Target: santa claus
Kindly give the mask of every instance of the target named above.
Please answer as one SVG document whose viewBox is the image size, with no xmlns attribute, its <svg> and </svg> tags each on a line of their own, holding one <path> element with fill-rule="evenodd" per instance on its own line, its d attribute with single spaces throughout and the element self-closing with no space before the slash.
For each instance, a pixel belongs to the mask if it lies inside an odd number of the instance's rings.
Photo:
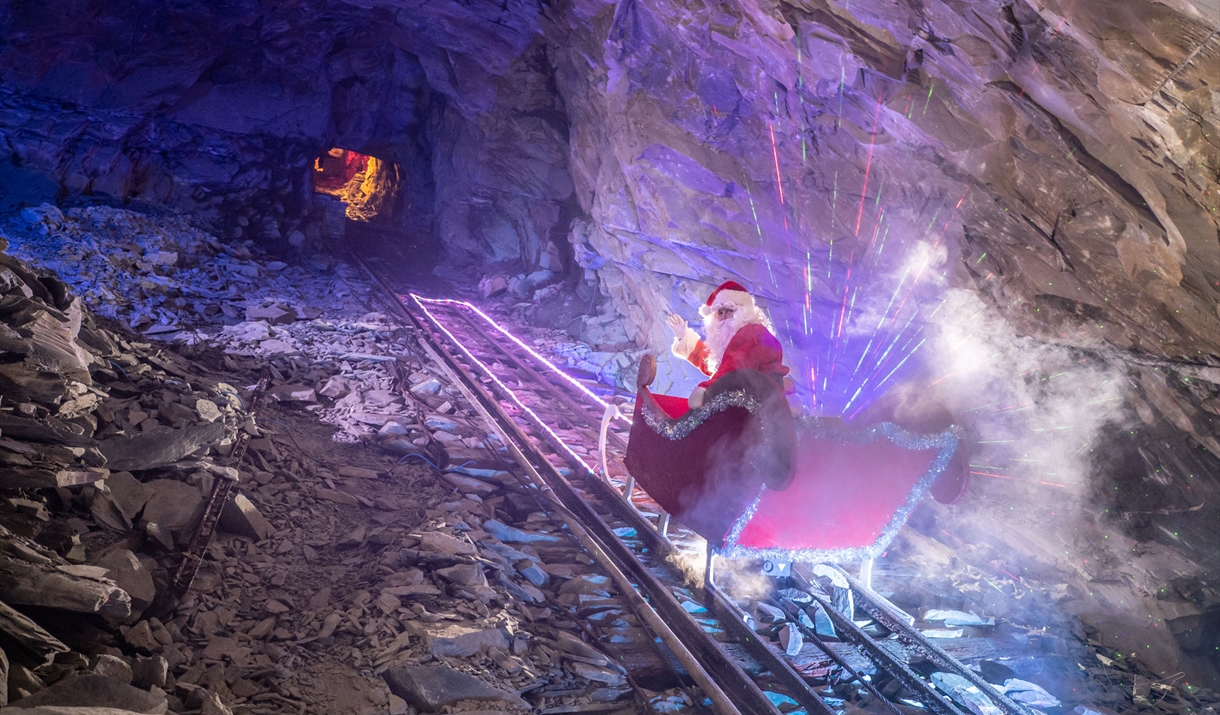
<svg viewBox="0 0 1220 715">
<path fill-rule="evenodd" d="M 702 341 L 681 316 L 674 314 L 667 321 L 676 335 L 671 350 L 675 356 L 688 360 L 709 378 L 696 388 L 689 399 L 690 408 L 702 406 L 707 388 L 730 372 L 741 369 L 751 369 L 773 378 L 778 389 L 783 389 L 789 369 L 784 365 L 782 348 L 767 317 L 744 287 L 733 281 L 727 281 L 714 290 L 700 309 L 707 338 Z"/>
<path fill-rule="evenodd" d="M 625 462 L 629 471 L 663 509 L 719 546 L 733 523 L 764 486 L 783 490 L 793 477 L 794 419 L 784 393 L 787 368 L 783 364 L 783 351 L 766 317 L 743 286 L 730 280 L 715 289 L 700 310 L 707 333 L 704 341 L 677 314 L 668 318 L 675 335 L 672 353 L 691 362 L 708 377 L 688 398 L 652 393 L 648 388 L 656 374 L 656 359 L 646 354 L 640 365 L 636 406 Z"/>
</svg>

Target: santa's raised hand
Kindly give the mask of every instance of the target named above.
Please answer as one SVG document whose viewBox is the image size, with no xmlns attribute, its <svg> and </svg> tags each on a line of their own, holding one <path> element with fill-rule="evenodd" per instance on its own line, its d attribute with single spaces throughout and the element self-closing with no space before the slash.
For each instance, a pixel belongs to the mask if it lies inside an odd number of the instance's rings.
<svg viewBox="0 0 1220 715">
<path fill-rule="evenodd" d="M 688 329 L 686 321 L 679 314 L 671 314 L 667 320 L 668 325 L 678 339 L 683 337 Z"/>
</svg>

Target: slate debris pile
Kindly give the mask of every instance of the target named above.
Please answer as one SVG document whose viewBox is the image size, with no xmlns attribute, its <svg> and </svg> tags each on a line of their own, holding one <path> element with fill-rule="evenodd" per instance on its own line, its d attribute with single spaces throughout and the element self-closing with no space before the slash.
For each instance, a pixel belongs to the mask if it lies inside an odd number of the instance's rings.
<svg viewBox="0 0 1220 715">
<path fill-rule="evenodd" d="M 373 436 L 399 413 L 400 402 L 387 395 L 394 378 L 384 364 L 405 350 L 405 334 L 381 313 L 368 313 L 369 289 L 359 271 L 346 263 L 318 255 L 291 264 L 264 256 L 254 242 L 222 243 L 188 217 L 149 207 L 134 210 L 97 206 L 62 209 L 48 204 L 27 209 L 0 225 L 0 231 L 11 238 L 11 253 L 57 273 L 94 314 L 121 321 L 150 340 L 219 347 L 233 357 L 285 358 L 297 365 L 318 365 L 339 379 L 311 379 L 307 371 L 297 371 L 275 398 L 313 405 L 321 395 L 336 401 L 314 407 L 323 421 L 338 426 L 351 441 Z M 600 386 L 623 389 L 634 385 L 635 352 L 601 352 L 557 330 L 533 328 L 526 339 L 558 364 Z M 230 370 L 250 363 L 228 362 Z"/>
<path fill-rule="evenodd" d="M 264 258 L 252 242 L 228 244 L 219 241 L 189 218 L 146 205 L 139 211 L 101 206 L 78 207 L 63 211 L 50 204 L 25 209 L 3 223 L 2 230 L 8 236 L 14 255 L 59 274 L 97 315 L 120 320 L 139 333 L 184 341 L 199 340 L 196 329 L 214 329 L 243 320 L 248 308 L 260 308 L 274 300 L 341 311 L 356 304 L 345 280 L 352 270 L 323 258 L 292 265 Z"/>
<path fill-rule="evenodd" d="M 181 710 L 210 696 L 166 689 L 168 663 L 158 652 L 180 635 L 180 619 L 159 620 L 149 615 L 175 562 L 174 549 L 186 541 L 213 481 L 237 474 L 226 462 L 240 431 L 261 436 L 242 407 L 241 389 L 203 375 L 194 364 L 124 333 L 108 330 L 82 306 L 82 300 L 56 276 L 0 252 L 0 523 L 0 665 L 5 666 L 0 702 L 19 700 L 28 705 L 110 705 L 139 712 L 164 712 L 169 705 Z M 239 522 L 260 523 L 253 504 L 245 504 Z M 34 609 L 34 620 L 17 609 Z"/>
<path fill-rule="evenodd" d="M 893 543 L 888 558 L 878 561 L 873 582 L 887 597 L 916 618 L 915 626 L 945 651 L 964 662 L 1011 699 L 1048 713 L 1064 712 L 1117 714 L 1214 712 L 1220 705 L 1218 694 L 1197 679 L 1184 678 L 1175 661 L 1155 661 L 1150 653 L 1116 648 L 1113 644 L 1120 631 L 1101 633 L 1083 624 L 1076 614 L 1083 609 L 1100 607 L 1096 598 L 1134 597 L 1101 579 L 1085 580 L 1086 574 L 1066 570 L 1071 559 L 1048 551 L 1039 563 L 979 536 L 980 516 L 963 511 L 939 510 L 935 519 L 928 508 L 919 513 Z M 1126 562 L 1103 565 L 1116 584 L 1167 583 L 1165 573 L 1184 566 L 1161 552 L 1139 554 L 1127 547 L 1121 556 Z M 1173 587 L 1161 587 L 1156 604 L 1148 608 L 1160 622 L 1149 629 L 1180 629 L 1196 611 Z M 951 674 L 928 672 L 963 708 L 973 709 L 974 694 Z M 1046 530 L 1044 513 L 1026 523 L 1008 521 L 1008 529 L 1040 533 Z M 1214 592 L 1191 594 L 1196 603 L 1205 603 L 1217 596 Z M 830 667 L 828 663 L 809 657 L 807 668 Z M 1085 524 L 1080 524 L 1081 538 L 1091 537 Z M 1083 568 L 1094 568 L 1095 551 Z M 1180 613 L 1181 622 L 1167 617 L 1170 613 Z M 965 542 L 953 532 L 969 536 Z M 995 508 L 1008 508 L 998 501 Z"/>
<path fill-rule="evenodd" d="M 538 713 L 637 712 L 638 704 L 627 676 L 629 668 L 642 695 L 661 707 L 683 697 L 666 687 L 676 679 L 654 652 L 652 641 L 606 575 L 599 573 L 593 562 L 535 502 L 531 490 L 507 472 L 468 468 L 442 475 L 451 491 L 425 513 L 428 521 L 402 539 L 396 552 L 400 571 L 384 580 L 379 591 L 362 594 L 372 620 L 369 659 L 395 693 L 425 713 L 447 704 L 446 696 L 428 695 L 431 682 L 450 680 L 443 670 L 456 662 L 490 673 L 501 688 L 514 691 Z M 500 696 L 505 709 L 517 699 Z"/>
<path fill-rule="evenodd" d="M 176 683 L 199 684 L 232 703 L 264 703 L 259 688 L 269 688 L 284 706 L 302 702 L 325 709 L 327 693 L 318 691 L 310 677 L 318 668 L 341 669 L 355 678 L 383 676 L 390 711 L 429 713 L 471 699 L 492 712 L 521 712 L 538 707 L 556 713 L 639 711 L 619 660 L 652 645 L 589 559 L 538 508 L 511 473 L 488 466 L 495 454 L 442 474 L 385 456 L 374 460 L 358 445 L 338 445 L 330 451 L 306 434 L 309 415 L 290 404 L 270 405 L 263 421 L 274 420 L 265 437 L 251 441 L 251 460 L 242 466 L 244 486 L 273 529 L 266 537 L 249 537 L 232 528 L 213 543 L 194 591 L 176 612 L 185 620 L 188 644 L 172 643 L 159 651 L 171 662 Z M 453 416 L 428 418 L 432 434 L 460 438 L 470 417 L 459 404 Z M 581 622 L 598 623 L 582 633 Z M 675 698 L 673 693 L 657 692 L 657 698 Z"/>
<path fill-rule="evenodd" d="M 323 421 L 340 427 L 348 442 L 374 436 L 393 416 L 401 414 L 402 400 L 388 394 L 395 378 L 386 364 L 405 349 L 404 332 L 395 329 L 384 315 L 367 311 L 369 290 L 360 273 L 348 264 L 318 255 L 291 265 L 263 256 L 252 242 L 223 244 L 186 217 L 147 207 L 139 211 L 98 206 L 62 210 L 49 204 L 25 209 L 0 227 L 12 242 L 11 252 L 56 273 L 93 313 L 118 320 L 152 340 L 225 349 L 224 368 L 240 370 L 280 358 L 272 399 L 312 405 Z"/>
</svg>

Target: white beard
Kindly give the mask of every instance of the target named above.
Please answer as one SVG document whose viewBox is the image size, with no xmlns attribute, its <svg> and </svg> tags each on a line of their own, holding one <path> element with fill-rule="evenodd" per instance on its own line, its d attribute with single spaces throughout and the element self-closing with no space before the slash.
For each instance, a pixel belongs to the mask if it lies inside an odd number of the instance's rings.
<svg viewBox="0 0 1220 715">
<path fill-rule="evenodd" d="M 727 348 L 732 339 L 740 329 L 752 324 L 759 324 L 771 331 L 771 326 L 762 310 L 756 307 L 752 310 L 739 309 L 728 320 L 717 320 L 714 314 L 707 316 L 704 321 L 706 336 L 705 343 L 710 351 L 707 360 L 708 373 L 715 374 Z"/>
</svg>

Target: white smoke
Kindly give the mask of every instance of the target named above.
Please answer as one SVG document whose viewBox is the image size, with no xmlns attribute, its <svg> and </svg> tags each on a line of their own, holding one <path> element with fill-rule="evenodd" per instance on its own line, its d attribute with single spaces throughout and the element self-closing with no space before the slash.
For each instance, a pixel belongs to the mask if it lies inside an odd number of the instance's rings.
<svg viewBox="0 0 1220 715">
<path fill-rule="evenodd" d="M 972 470 L 1000 478 L 1064 485 L 1075 492 L 1085 488 L 1091 465 L 1091 450 L 1105 426 L 1121 420 L 1122 392 L 1126 379 L 1118 369 L 1070 348 L 1016 335 L 1011 325 L 973 291 L 951 288 L 927 329 L 929 336 L 929 376 L 934 396 L 971 430 Z"/>
</svg>

